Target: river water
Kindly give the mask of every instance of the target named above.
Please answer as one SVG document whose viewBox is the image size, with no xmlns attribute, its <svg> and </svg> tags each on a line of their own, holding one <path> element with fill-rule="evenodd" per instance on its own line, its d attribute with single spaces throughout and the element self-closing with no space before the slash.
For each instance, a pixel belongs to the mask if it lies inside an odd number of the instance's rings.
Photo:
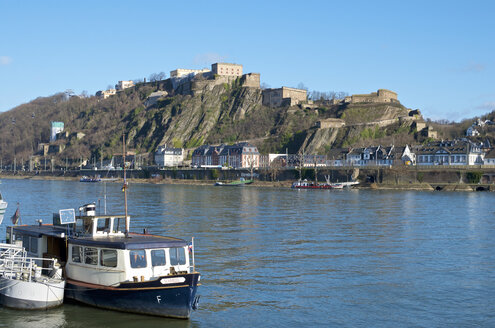
<svg viewBox="0 0 495 328">
<path fill-rule="evenodd" d="M 131 184 L 129 191 L 129 212 L 132 217 L 131 230 L 138 231 L 148 227 L 151 233 L 188 238 L 195 237 L 197 270 L 202 273 L 199 309 L 193 313 L 190 320 L 169 319 L 107 311 L 76 304 L 64 304 L 61 308 L 45 311 L 19 311 L 0 308 L 0 327 L 301 327 L 495 327 L 495 193 L 488 193 L 345 190 L 302 190 L 258 188 L 253 186 L 236 188 L 200 186 Z M 85 203 L 96 201 L 103 212 L 105 193 L 108 213 L 123 213 L 123 200 L 120 183 L 87 183 L 55 181 L 9 180 L 3 179 L 0 188 L 9 205 L 4 221 L 0 228 L 0 239 L 4 239 L 5 228 L 19 201 L 22 223 L 33 224 L 40 218 L 50 223 L 52 214 L 60 209 L 76 208 Z"/>
</svg>

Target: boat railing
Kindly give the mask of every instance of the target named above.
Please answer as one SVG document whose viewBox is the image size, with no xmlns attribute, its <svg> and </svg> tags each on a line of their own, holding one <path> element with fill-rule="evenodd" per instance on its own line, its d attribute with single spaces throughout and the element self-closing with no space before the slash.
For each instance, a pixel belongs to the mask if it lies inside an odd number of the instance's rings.
<svg viewBox="0 0 495 328">
<path fill-rule="evenodd" d="M 10 279 L 30 281 L 41 279 L 43 272 L 48 272 L 48 278 L 61 279 L 61 269 L 56 259 L 52 259 L 28 257 L 23 249 L 17 253 L 17 249 L 13 252 L 5 251 L 0 254 L 0 275 Z M 38 263 L 43 263 L 43 265 L 38 265 Z"/>
</svg>

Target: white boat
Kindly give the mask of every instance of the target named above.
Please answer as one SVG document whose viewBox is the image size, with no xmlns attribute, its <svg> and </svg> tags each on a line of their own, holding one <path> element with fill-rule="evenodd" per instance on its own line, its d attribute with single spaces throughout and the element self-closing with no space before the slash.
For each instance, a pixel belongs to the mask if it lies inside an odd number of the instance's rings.
<svg viewBox="0 0 495 328">
<path fill-rule="evenodd" d="M 0 192 L 0 224 L 2 223 L 4 216 L 8 203 L 4 201 L 2 196 Z"/>
<path fill-rule="evenodd" d="M 65 281 L 62 277 L 62 269 L 55 259 L 36 258 L 28 257 L 26 251 L 23 247 L 12 244 L 0 244 L 0 303 L 5 307 L 20 309 L 48 309 L 62 304 L 64 295 Z"/>
</svg>

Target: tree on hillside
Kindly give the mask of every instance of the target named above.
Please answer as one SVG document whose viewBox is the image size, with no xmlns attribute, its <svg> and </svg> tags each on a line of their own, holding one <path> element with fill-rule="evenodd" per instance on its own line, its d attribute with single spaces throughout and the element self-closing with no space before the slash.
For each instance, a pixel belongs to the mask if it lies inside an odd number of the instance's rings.
<svg viewBox="0 0 495 328">
<path fill-rule="evenodd" d="M 149 81 L 151 82 L 155 82 L 163 80 L 166 78 L 166 73 L 164 72 L 160 72 L 158 73 L 154 73 L 149 76 Z"/>
<path fill-rule="evenodd" d="M 270 88 L 270 85 L 264 82 L 260 84 L 262 85 L 260 86 L 262 90 Z"/>
</svg>

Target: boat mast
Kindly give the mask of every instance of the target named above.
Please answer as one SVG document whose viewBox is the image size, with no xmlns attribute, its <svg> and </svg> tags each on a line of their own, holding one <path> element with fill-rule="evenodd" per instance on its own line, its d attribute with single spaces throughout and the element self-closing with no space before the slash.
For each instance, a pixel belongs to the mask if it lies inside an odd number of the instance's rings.
<svg viewBox="0 0 495 328">
<path fill-rule="evenodd" d="M 125 138 L 125 133 L 123 133 L 123 177 L 124 183 L 123 187 L 124 195 L 125 218 L 125 236 L 128 237 L 129 231 L 129 220 L 127 210 L 127 192 L 126 171 L 126 160 L 125 162 L 126 157 Z"/>
</svg>

